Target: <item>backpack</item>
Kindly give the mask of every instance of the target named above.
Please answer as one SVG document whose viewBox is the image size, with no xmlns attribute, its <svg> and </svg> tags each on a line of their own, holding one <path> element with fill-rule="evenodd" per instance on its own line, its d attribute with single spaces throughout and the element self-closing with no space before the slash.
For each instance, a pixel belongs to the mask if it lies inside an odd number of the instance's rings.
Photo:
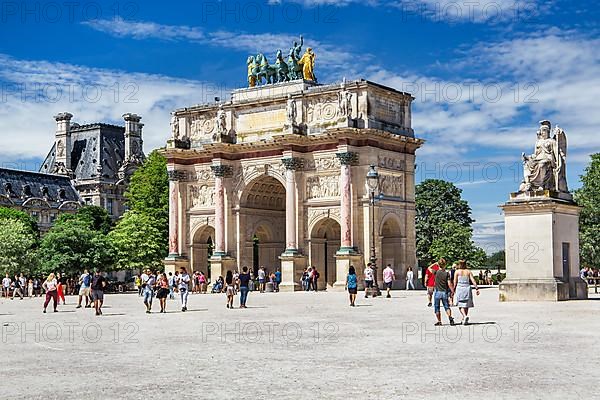
<svg viewBox="0 0 600 400">
<path fill-rule="evenodd" d="M 87 275 L 83 278 L 83 284 L 85 287 L 89 287 L 90 285 L 90 283 L 91 279 L 89 274 Z"/>
</svg>

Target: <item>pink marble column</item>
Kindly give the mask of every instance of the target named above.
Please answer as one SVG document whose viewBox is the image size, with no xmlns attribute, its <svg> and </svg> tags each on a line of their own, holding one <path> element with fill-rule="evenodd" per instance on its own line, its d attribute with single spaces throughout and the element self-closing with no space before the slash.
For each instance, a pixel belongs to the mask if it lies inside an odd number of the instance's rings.
<svg viewBox="0 0 600 400">
<path fill-rule="evenodd" d="M 224 179 L 229 169 L 227 166 L 220 165 L 211 167 L 215 176 L 215 243 L 214 255 L 226 255 L 225 242 L 225 198 Z"/>
<path fill-rule="evenodd" d="M 340 188 L 340 205 L 341 227 L 341 246 L 340 251 L 347 252 L 354 250 L 352 239 L 352 227 L 351 204 L 351 184 L 352 180 L 351 173 L 351 167 L 355 162 L 357 158 L 357 154 L 348 152 L 346 153 L 338 153 L 336 154 L 341 163 Z"/>
<path fill-rule="evenodd" d="M 179 183 L 180 173 L 176 171 L 169 171 L 169 257 L 177 257 L 180 255 L 178 231 L 179 229 Z"/>
<path fill-rule="evenodd" d="M 296 219 L 297 215 L 296 198 L 296 171 L 301 165 L 301 159 L 295 158 L 284 158 L 282 161 L 286 168 L 286 248 L 285 253 L 297 253 L 297 228 Z"/>
</svg>

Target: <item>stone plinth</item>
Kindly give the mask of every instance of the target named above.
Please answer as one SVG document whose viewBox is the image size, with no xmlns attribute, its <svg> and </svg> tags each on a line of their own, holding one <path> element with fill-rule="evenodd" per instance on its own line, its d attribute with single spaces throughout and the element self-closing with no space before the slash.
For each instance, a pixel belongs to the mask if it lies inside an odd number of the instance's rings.
<svg viewBox="0 0 600 400">
<path fill-rule="evenodd" d="M 499 301 L 555 301 L 587 298 L 587 286 L 579 277 L 579 230 L 578 221 L 580 208 L 572 202 L 547 197 L 528 200 L 524 198 L 515 199 L 502 206 L 505 216 L 505 241 L 507 278 L 500 284 Z"/>
<path fill-rule="evenodd" d="M 336 259 L 336 281 L 334 284 L 332 289 L 335 291 L 344 291 L 346 283 L 346 279 L 348 272 L 350 266 L 354 266 L 356 270 L 357 276 L 360 277 L 364 267 L 363 258 L 362 254 L 346 252 L 338 252 L 335 257 Z M 361 284 L 361 279 L 358 277 L 359 289 Z"/>
<path fill-rule="evenodd" d="M 300 282 L 302 274 L 303 268 L 305 268 L 307 264 L 307 258 L 303 255 L 285 252 L 279 257 L 281 261 L 281 273 L 282 281 L 279 286 L 279 291 L 286 292 L 301 291 L 302 289 Z"/>
<path fill-rule="evenodd" d="M 184 257 L 167 257 L 163 262 L 165 269 L 165 273 L 169 274 L 169 272 L 174 274 L 175 271 L 179 271 L 183 266 L 187 270 L 189 267 L 189 260 Z M 188 270 L 188 274 L 189 273 L 193 272 Z"/>
<path fill-rule="evenodd" d="M 235 271 L 236 267 L 235 263 L 235 259 L 227 255 L 213 255 L 210 260 L 210 281 L 209 290 L 212 290 L 212 287 L 219 277 L 220 276 L 225 277 L 228 270 Z"/>
</svg>

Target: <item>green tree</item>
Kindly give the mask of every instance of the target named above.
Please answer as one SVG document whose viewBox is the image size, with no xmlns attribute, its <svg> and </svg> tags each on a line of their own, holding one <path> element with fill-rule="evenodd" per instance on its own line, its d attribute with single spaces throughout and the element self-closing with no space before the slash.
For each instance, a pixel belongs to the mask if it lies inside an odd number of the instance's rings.
<svg viewBox="0 0 600 400">
<path fill-rule="evenodd" d="M 439 231 L 439 235 L 435 237 L 429 249 L 432 259 L 438 259 L 443 256 L 450 264 L 462 259 L 466 260 L 471 264 L 471 257 L 474 252 L 474 246 L 472 240 L 472 231 L 470 227 L 464 226 L 455 221 L 450 221 L 442 224 Z"/>
<path fill-rule="evenodd" d="M 37 223 L 33 217 L 26 213 L 12 208 L 0 207 L 0 221 L 8 220 L 8 219 L 21 221 L 25 225 L 29 232 L 30 232 L 36 236 L 39 236 L 39 231 Z"/>
<path fill-rule="evenodd" d="M 132 175 L 129 188 L 125 195 L 129 210 L 115 228 L 117 232 L 111 237 L 119 250 L 118 262 L 119 266 L 127 266 L 133 268 L 142 264 L 148 266 L 161 264 L 168 251 L 169 192 L 169 183 L 166 165 L 166 160 L 158 151 L 153 151 L 136 172 Z M 128 248 L 129 243 L 138 243 L 148 250 L 148 255 L 144 256 L 133 252 L 126 253 L 122 250 Z M 132 232 L 135 228 L 139 232 Z M 131 237 L 127 238 L 125 232 Z"/>
<path fill-rule="evenodd" d="M 162 266 L 162 261 L 167 255 L 167 247 L 162 244 L 162 233 L 154 225 L 151 217 L 145 214 L 133 211 L 129 211 L 124 216 L 113 231 L 108 236 L 111 243 L 115 250 L 116 260 L 116 266 L 119 268 L 130 269 L 153 268 Z"/>
<path fill-rule="evenodd" d="M 89 221 L 91 224 L 93 230 L 99 231 L 105 234 L 108 234 L 112 227 L 112 221 L 108 213 L 104 208 L 96 206 L 84 206 L 76 212 L 77 218 Z"/>
<path fill-rule="evenodd" d="M 128 208 L 139 213 L 143 213 L 149 216 L 155 221 L 162 223 L 168 233 L 169 202 L 168 198 L 169 184 L 166 164 L 166 160 L 158 151 L 153 151 L 131 177 L 128 190 L 125 194 Z"/>
<path fill-rule="evenodd" d="M 505 269 L 505 251 L 501 250 L 489 256 L 487 260 L 487 264 L 490 269 L 494 270 Z"/>
<path fill-rule="evenodd" d="M 104 233 L 94 229 L 93 223 L 88 218 L 78 218 L 64 213 L 56 222 L 49 232 L 43 237 L 40 247 L 39 255 L 41 262 L 41 268 L 43 273 L 60 272 L 68 275 L 80 273 L 84 268 L 91 270 L 98 268 L 104 271 L 111 270 L 113 265 L 113 250 L 111 244 Z"/>
<path fill-rule="evenodd" d="M 575 200 L 582 208 L 580 216 L 580 261 L 582 266 L 587 266 L 600 268 L 600 162 L 600 153 L 596 153 L 591 156 L 591 163 L 586 168 L 583 175 L 581 177 L 582 187 L 575 192 Z"/>
<path fill-rule="evenodd" d="M 428 179 L 416 186 L 416 220 L 417 254 L 418 259 L 427 263 L 434 261 L 441 254 L 451 257 L 440 251 L 447 248 L 453 254 L 458 254 L 448 246 L 443 244 L 444 236 L 450 234 L 461 243 L 470 243 L 472 235 L 471 225 L 473 221 L 470 216 L 471 210 L 467 202 L 461 198 L 462 191 L 451 183 L 442 180 Z M 447 231 L 449 227 L 463 228 L 454 233 Z M 462 247 L 459 252 L 464 257 L 472 252 L 464 252 Z M 454 224 L 444 226 L 449 223 Z"/>
<path fill-rule="evenodd" d="M 16 273 L 23 273 L 28 275 L 36 271 L 36 266 L 35 247 L 37 243 L 37 235 L 31 232 L 31 226 L 26 224 L 20 219 L 6 218 L 0 225 L 0 264 L 1 272 L 13 275 Z"/>
</svg>

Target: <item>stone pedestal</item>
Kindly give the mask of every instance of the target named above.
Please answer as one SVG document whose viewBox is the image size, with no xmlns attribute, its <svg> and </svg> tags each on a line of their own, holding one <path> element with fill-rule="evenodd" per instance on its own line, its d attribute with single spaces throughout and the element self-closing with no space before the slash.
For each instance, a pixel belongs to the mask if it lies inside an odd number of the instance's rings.
<svg viewBox="0 0 600 400">
<path fill-rule="evenodd" d="M 175 271 L 180 271 L 181 266 L 188 269 L 190 263 L 188 259 L 184 257 L 167 257 L 163 262 L 165 269 L 165 274 L 170 272 L 174 274 Z M 188 274 L 192 272 L 188 270 Z"/>
<path fill-rule="evenodd" d="M 288 292 L 299 291 L 303 290 L 300 283 L 303 269 L 307 266 L 307 258 L 303 255 L 285 252 L 279 257 L 281 261 L 281 273 L 282 281 L 279 286 L 279 290 L 282 292 Z"/>
<path fill-rule="evenodd" d="M 587 298 L 587 286 L 579 277 L 579 230 L 578 221 L 580 208 L 572 202 L 548 197 L 520 198 L 513 195 L 511 201 L 502 206 L 505 216 L 505 241 L 507 278 L 499 285 L 499 301 L 555 301 Z"/>
<path fill-rule="evenodd" d="M 222 255 L 218 254 L 213 256 L 210 260 L 210 281 L 209 290 L 211 290 L 213 285 L 217 280 L 219 276 L 225 277 L 228 270 L 235 271 L 236 265 L 235 259 L 227 255 Z"/>
<path fill-rule="evenodd" d="M 348 272 L 350 266 L 354 266 L 356 270 L 359 286 L 361 281 L 360 276 L 361 272 L 364 267 L 363 255 L 356 253 L 346 253 L 338 252 L 335 257 L 336 259 L 336 281 L 332 286 L 333 291 L 344 291 L 346 283 L 346 279 Z"/>
</svg>

